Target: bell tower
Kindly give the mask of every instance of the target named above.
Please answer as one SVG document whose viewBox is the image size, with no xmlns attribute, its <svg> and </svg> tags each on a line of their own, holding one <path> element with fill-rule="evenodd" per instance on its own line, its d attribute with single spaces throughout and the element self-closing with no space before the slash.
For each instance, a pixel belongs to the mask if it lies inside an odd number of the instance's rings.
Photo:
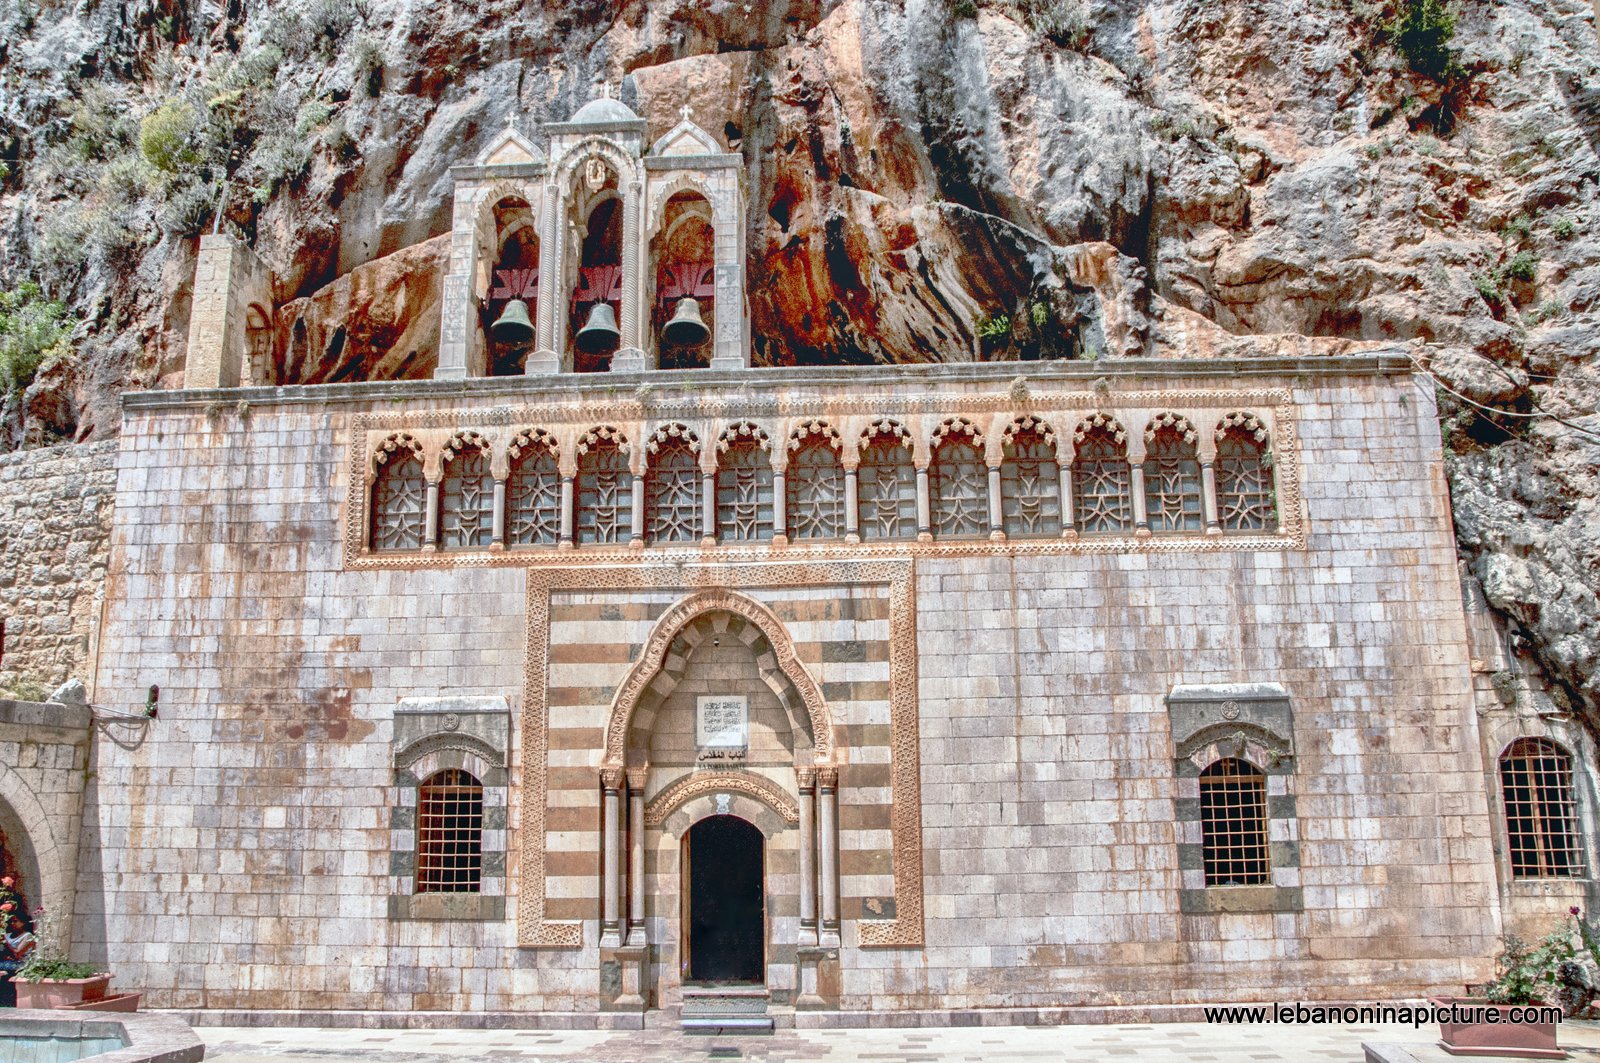
<svg viewBox="0 0 1600 1063">
<path fill-rule="evenodd" d="M 544 125 L 548 156 L 516 128 L 514 116 L 471 166 L 456 167 L 452 245 L 444 291 L 438 378 L 512 374 L 545 375 L 572 372 L 632 372 L 661 368 L 737 368 L 750 364 L 743 262 L 745 210 L 742 156 L 724 150 L 684 106 L 678 124 L 647 148 L 648 123 L 608 92 L 581 107 L 568 121 Z"/>
</svg>

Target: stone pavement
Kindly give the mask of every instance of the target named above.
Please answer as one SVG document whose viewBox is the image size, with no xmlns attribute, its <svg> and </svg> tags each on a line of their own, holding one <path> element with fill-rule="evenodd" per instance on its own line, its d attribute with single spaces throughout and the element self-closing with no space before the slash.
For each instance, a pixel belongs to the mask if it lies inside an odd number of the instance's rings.
<svg viewBox="0 0 1600 1063">
<path fill-rule="evenodd" d="M 644 1031 L 302 1029 L 298 1028 L 198 1028 L 207 1045 L 207 1063 L 467 1063 L 471 1061 L 581 1061 L 585 1063 L 691 1063 L 722 1059 L 786 1063 L 791 1060 L 836 1063 L 996 1063 L 1056 1060 L 1225 1063 L 1361 1063 L 1363 1041 L 1403 1045 L 1418 1063 L 1440 1063 L 1454 1058 L 1433 1047 L 1438 1029 L 1417 1030 L 1407 1026 L 1208 1025 L 1195 1023 L 920 1029 L 782 1030 L 769 1037 L 685 1036 L 663 1022 Z M 1562 1045 L 1574 1047 L 1573 1060 L 1600 1060 L 1600 1023 L 1569 1023 L 1563 1026 Z"/>
</svg>

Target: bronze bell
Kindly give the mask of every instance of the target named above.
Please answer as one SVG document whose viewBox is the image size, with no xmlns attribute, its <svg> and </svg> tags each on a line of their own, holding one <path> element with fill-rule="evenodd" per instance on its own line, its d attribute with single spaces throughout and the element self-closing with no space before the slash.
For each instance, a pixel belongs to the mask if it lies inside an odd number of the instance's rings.
<svg viewBox="0 0 1600 1063">
<path fill-rule="evenodd" d="M 618 327 L 615 312 L 609 303 L 599 302 L 593 306 L 585 324 L 575 337 L 576 346 L 581 350 L 588 352 L 601 351 L 620 342 L 620 331 Z"/>
<path fill-rule="evenodd" d="M 533 339 L 535 331 L 530 319 L 526 302 L 520 299 L 513 299 L 507 303 L 502 313 L 490 327 L 491 334 L 496 342 L 515 345 L 526 343 Z"/>
<path fill-rule="evenodd" d="M 662 335 L 664 340 L 669 343 L 693 346 L 705 342 L 709 337 L 710 333 L 701 316 L 697 300 L 691 297 L 684 297 L 678 302 L 674 315 L 664 326 Z"/>
</svg>

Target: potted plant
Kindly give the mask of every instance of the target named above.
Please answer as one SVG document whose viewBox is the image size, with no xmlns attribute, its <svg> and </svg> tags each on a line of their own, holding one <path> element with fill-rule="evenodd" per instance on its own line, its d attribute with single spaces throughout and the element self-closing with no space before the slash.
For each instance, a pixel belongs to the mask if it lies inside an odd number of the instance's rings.
<svg viewBox="0 0 1600 1063">
<path fill-rule="evenodd" d="M 61 945 L 56 913 L 41 906 L 35 910 L 34 941 L 21 968 L 13 977 L 17 992 L 17 1007 L 22 1008 L 50 1008 L 104 999 L 112 976 L 93 965 L 68 961 Z"/>
<path fill-rule="evenodd" d="M 1528 1022 L 1526 1008 L 1554 1007 L 1548 1003 L 1558 995 L 1558 969 L 1575 955 L 1570 926 L 1553 931 L 1533 948 L 1514 936 L 1508 936 L 1497 962 L 1497 978 L 1484 988 L 1484 996 L 1432 998 L 1432 1004 L 1449 1012 L 1439 1014 L 1441 1030 L 1440 1048 L 1455 1055 L 1487 1055 L 1531 1059 L 1561 1059 L 1567 1056 L 1557 1045 L 1557 1022 L 1553 1014 Z"/>
</svg>

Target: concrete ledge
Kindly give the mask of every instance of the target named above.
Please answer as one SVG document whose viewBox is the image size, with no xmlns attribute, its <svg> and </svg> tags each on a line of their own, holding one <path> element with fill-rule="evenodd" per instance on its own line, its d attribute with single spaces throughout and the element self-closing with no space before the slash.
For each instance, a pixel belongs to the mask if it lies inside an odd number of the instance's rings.
<svg viewBox="0 0 1600 1063">
<path fill-rule="evenodd" d="M 18 1009 L 0 1016 L 0 1039 L 8 1035 L 101 1038 L 120 1038 L 128 1047 L 85 1057 L 81 1063 L 199 1063 L 204 1059 L 205 1047 L 189 1026 L 173 1015 L 150 1013 L 93 1015 L 48 1010 Z"/>
<path fill-rule="evenodd" d="M 1409 374 L 1414 370 L 1409 360 L 1399 348 L 1393 351 L 1319 358 L 1181 359 L 1138 358 L 1073 361 L 926 364 L 912 365 L 666 370 L 596 374 L 564 373 L 546 377 L 507 376 L 449 380 L 375 381 L 277 387 L 250 387 L 123 392 L 123 409 L 179 409 L 237 405 L 240 401 L 256 406 L 501 396 L 523 399 L 576 396 L 586 392 L 619 395 L 643 386 L 658 390 L 663 399 L 676 390 L 695 394 L 708 389 L 751 390 L 800 386 L 846 389 L 901 384 L 929 385 L 969 382 L 1004 384 L 1019 376 L 1036 383 L 1076 381 L 1085 386 L 1102 377 L 1144 387 L 1172 377 L 1214 380 L 1223 385 L 1243 379 L 1294 376 L 1313 378 Z"/>
<path fill-rule="evenodd" d="M 1388 1043 L 1361 1043 L 1366 1063 L 1418 1063 L 1416 1057 L 1402 1046 Z"/>
<path fill-rule="evenodd" d="M 32 727 L 40 726 L 80 732 L 75 740 L 87 741 L 92 712 L 86 705 L 68 705 L 55 702 L 32 702 L 0 699 L 0 723 Z"/>
</svg>

